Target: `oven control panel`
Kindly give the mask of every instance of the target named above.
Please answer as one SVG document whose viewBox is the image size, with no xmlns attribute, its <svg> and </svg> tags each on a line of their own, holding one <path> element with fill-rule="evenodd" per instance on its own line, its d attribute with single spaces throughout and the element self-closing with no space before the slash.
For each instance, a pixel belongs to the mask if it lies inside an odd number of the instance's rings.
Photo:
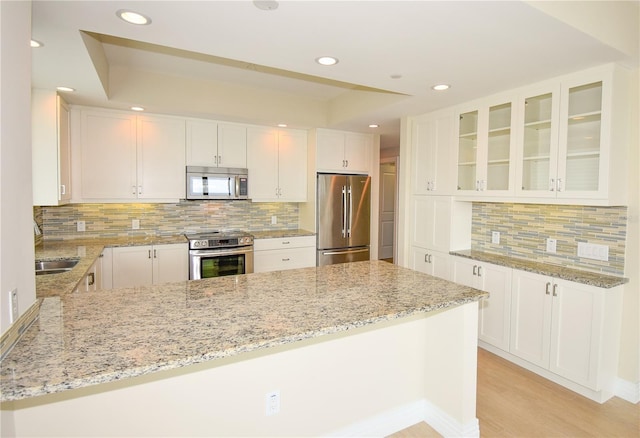
<svg viewBox="0 0 640 438">
<path fill-rule="evenodd" d="M 190 249 L 198 249 L 221 248 L 230 248 L 235 247 L 253 245 L 253 236 L 241 236 L 243 237 L 226 238 L 204 239 L 193 239 L 189 241 L 189 245 Z"/>
</svg>

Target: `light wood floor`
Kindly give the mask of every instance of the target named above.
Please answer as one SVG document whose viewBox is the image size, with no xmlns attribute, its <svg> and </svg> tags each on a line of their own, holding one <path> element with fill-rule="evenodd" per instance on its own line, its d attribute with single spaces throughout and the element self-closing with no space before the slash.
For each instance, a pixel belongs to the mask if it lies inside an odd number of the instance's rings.
<svg viewBox="0 0 640 438">
<path fill-rule="evenodd" d="M 478 368 L 477 416 L 479 420 L 481 437 L 621 437 L 640 438 L 640 403 L 635 405 L 615 397 L 603 404 L 599 404 L 560 386 L 484 350 L 479 348 Z M 439 434 L 425 423 L 420 423 L 391 435 L 391 438 L 416 438 L 439 437 Z"/>
</svg>

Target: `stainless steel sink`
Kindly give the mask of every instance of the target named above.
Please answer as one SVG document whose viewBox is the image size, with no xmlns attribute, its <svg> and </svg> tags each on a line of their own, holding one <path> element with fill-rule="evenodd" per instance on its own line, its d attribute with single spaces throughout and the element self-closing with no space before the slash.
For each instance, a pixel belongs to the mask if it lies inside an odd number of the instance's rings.
<svg viewBox="0 0 640 438">
<path fill-rule="evenodd" d="M 65 259 L 63 260 L 41 261 L 35 261 L 35 271 L 36 275 L 46 275 L 62 273 L 70 271 L 79 261 L 75 259 Z"/>
</svg>

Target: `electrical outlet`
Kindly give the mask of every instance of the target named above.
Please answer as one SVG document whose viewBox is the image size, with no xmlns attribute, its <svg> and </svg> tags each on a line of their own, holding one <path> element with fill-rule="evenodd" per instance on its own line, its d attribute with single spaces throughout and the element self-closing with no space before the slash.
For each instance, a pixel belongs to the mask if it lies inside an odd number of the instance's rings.
<svg viewBox="0 0 640 438">
<path fill-rule="evenodd" d="M 499 244 L 500 242 L 500 232 L 494 231 L 492 231 L 491 242 L 494 244 Z"/>
<path fill-rule="evenodd" d="M 269 392 L 265 396 L 266 416 L 271 416 L 279 413 L 280 409 L 280 392 L 277 390 Z"/>
<path fill-rule="evenodd" d="M 547 238 L 546 243 L 546 252 L 549 253 L 556 253 L 557 243 L 557 239 Z"/>
<path fill-rule="evenodd" d="M 19 315 L 18 298 L 17 289 L 15 289 L 9 292 L 10 296 L 10 309 L 11 307 L 10 316 L 10 323 L 14 322 L 18 319 Z"/>
<path fill-rule="evenodd" d="M 85 232 L 85 221 L 77 221 L 77 231 L 80 232 Z"/>
<path fill-rule="evenodd" d="M 135 230 L 140 229 L 140 220 L 138 219 L 132 219 L 132 229 Z"/>
<path fill-rule="evenodd" d="M 275 224 L 273 225 L 277 224 L 277 216 L 272 216 L 271 219 L 271 224 Z"/>
</svg>

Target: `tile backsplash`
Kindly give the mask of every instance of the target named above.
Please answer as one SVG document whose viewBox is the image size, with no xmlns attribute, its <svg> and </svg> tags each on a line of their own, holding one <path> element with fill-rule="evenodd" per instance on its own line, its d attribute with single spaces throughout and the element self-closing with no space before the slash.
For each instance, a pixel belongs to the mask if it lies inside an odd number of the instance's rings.
<svg viewBox="0 0 640 438">
<path fill-rule="evenodd" d="M 627 207 L 611 207 L 494 203 L 473 203 L 472 212 L 472 249 L 524 259 L 533 259 L 537 261 L 562 265 L 574 268 L 622 276 L 624 272 L 624 263 L 627 216 Z M 591 260 L 577 255 L 578 242 L 606 245 L 609 247 L 609 261 Z M 546 252 L 546 238 L 557 239 L 556 254 Z M 492 230 L 500 232 L 500 244 L 491 243 Z"/>
<path fill-rule="evenodd" d="M 260 231 L 272 229 L 298 229 L 298 203 L 255 203 L 248 201 L 182 201 L 178 203 L 160 204 L 126 203 L 84 204 L 73 204 L 57 207 L 34 207 L 34 218 L 37 213 L 41 214 L 41 227 L 45 240 L 62 240 L 82 238 L 141 236 L 148 235 L 167 235 L 223 229 L 239 229 L 247 231 Z M 85 232 L 77 232 L 77 221 L 85 221 Z M 133 219 L 139 220 L 140 229 L 132 229 Z M 272 216 L 276 216 L 277 224 L 272 224 Z"/>
</svg>

